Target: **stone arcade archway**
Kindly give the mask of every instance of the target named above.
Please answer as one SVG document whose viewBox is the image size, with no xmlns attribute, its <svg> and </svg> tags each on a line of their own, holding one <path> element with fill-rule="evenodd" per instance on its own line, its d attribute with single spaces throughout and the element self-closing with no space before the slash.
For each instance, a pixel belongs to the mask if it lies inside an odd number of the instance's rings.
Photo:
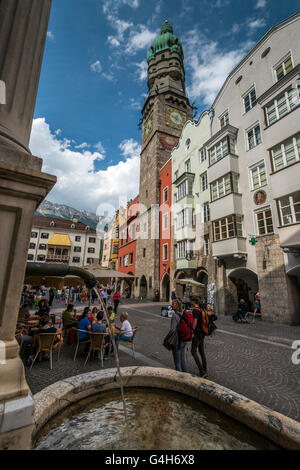
<svg viewBox="0 0 300 470">
<path fill-rule="evenodd" d="M 169 302 L 170 298 L 170 277 L 168 273 L 166 272 L 163 276 L 161 282 L 161 301 L 164 301 Z"/>
<path fill-rule="evenodd" d="M 231 271 L 228 276 L 229 278 L 234 284 L 236 288 L 237 302 L 242 298 L 247 302 L 251 309 L 254 309 L 254 298 L 259 289 L 258 278 L 257 274 L 253 271 L 248 268 L 243 267 L 237 268 Z"/>
<path fill-rule="evenodd" d="M 207 298 L 207 290 L 208 278 L 208 274 L 205 268 L 200 268 L 197 273 L 196 281 L 204 285 L 206 287 L 201 287 L 199 290 L 199 294 L 201 298 Z"/>
<path fill-rule="evenodd" d="M 140 297 L 145 298 L 147 297 L 148 291 L 147 280 L 145 276 L 144 275 L 141 277 L 140 284 Z"/>
</svg>

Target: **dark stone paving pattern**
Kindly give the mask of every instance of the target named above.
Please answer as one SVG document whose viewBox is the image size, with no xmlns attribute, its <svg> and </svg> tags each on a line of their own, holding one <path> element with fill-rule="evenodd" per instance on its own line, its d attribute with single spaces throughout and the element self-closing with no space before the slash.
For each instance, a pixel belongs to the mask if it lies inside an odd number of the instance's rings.
<svg viewBox="0 0 300 470">
<path fill-rule="evenodd" d="M 219 317 L 217 324 L 219 329 L 248 337 L 243 338 L 218 331 L 214 338 L 206 338 L 206 351 L 208 363 L 209 379 L 216 382 L 287 416 L 300 421 L 300 366 L 293 365 L 291 361 L 292 350 L 288 348 L 294 340 L 300 339 L 300 327 L 270 324 L 259 321 L 254 325 L 240 324 L 233 323 L 230 317 Z M 162 341 L 169 329 L 170 320 L 159 317 L 160 307 L 144 303 L 124 302 L 120 309 L 128 310 L 132 326 L 137 325 L 141 327 L 136 338 L 136 351 L 151 359 L 158 361 L 165 367 L 174 368 L 172 356 L 162 345 Z M 81 350 L 75 363 L 73 360 L 74 346 L 63 346 L 60 362 L 57 362 L 55 353 L 54 366 L 51 372 L 49 368 L 49 361 L 36 364 L 30 373 L 26 368 L 27 380 L 34 394 L 48 385 L 64 378 L 102 368 L 97 359 L 90 361 L 84 369 L 85 356 Z M 147 365 L 146 360 L 134 359 L 131 354 L 120 351 L 120 358 L 121 366 L 140 365 Z M 188 345 L 187 360 L 189 372 L 196 374 L 197 370 Z M 104 368 L 115 367 L 114 358 L 104 362 Z M 261 343 L 255 339 L 271 341 L 285 346 Z"/>
</svg>

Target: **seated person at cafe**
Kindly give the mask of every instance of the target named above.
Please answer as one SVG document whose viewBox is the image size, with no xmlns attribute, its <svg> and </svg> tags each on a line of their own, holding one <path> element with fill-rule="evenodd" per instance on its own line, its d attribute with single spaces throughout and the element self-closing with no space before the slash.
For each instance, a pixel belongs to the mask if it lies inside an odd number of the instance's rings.
<svg viewBox="0 0 300 470">
<path fill-rule="evenodd" d="M 76 321 L 74 321 L 74 316 L 76 319 L 76 310 L 74 309 L 74 305 L 70 304 L 66 307 L 68 308 L 62 313 L 63 326 L 65 330 L 66 330 L 72 327 L 76 327 L 77 325 Z"/>
<path fill-rule="evenodd" d="M 93 323 L 92 328 L 92 332 L 100 333 L 110 333 L 103 322 L 103 319 L 104 315 L 102 311 L 99 311 L 97 315 L 97 321 Z M 107 335 L 104 339 L 104 344 L 106 344 L 110 342 L 110 339 L 109 334 L 107 334 Z M 109 347 L 106 347 L 105 350 L 105 354 L 104 358 L 108 358 L 109 354 Z"/>
<path fill-rule="evenodd" d="M 92 332 L 99 333 L 106 333 L 106 328 L 104 324 L 103 323 L 103 312 L 98 312 L 97 315 L 96 320 L 93 324 L 91 330 Z"/>
<path fill-rule="evenodd" d="M 115 313 L 114 313 L 112 308 L 110 305 L 107 309 L 107 313 L 111 324 L 114 324 L 115 320 Z"/>
<path fill-rule="evenodd" d="M 121 328 L 116 326 L 116 328 L 118 331 L 114 336 L 114 337 L 116 341 L 120 340 L 127 341 L 131 340 L 133 336 L 133 330 L 129 321 L 128 320 L 128 314 L 127 312 L 123 312 L 120 317 L 121 324 Z"/>
<path fill-rule="evenodd" d="M 47 314 L 51 313 L 50 312 L 50 308 L 48 304 L 48 300 L 44 299 L 43 299 L 41 300 L 40 300 L 38 305 L 39 309 L 37 313 L 37 315 L 42 316 L 46 313 Z"/>
<path fill-rule="evenodd" d="M 89 320 L 87 316 L 89 312 L 89 308 L 87 307 L 86 307 L 83 312 L 82 316 L 77 325 L 77 327 L 79 331 L 79 341 L 84 341 L 88 339 L 89 339 L 88 331 L 91 329 L 91 325 Z"/>
<path fill-rule="evenodd" d="M 28 320 L 30 316 L 29 307 L 28 303 L 25 302 L 19 310 L 18 323 L 23 323 L 27 320 Z"/>
</svg>

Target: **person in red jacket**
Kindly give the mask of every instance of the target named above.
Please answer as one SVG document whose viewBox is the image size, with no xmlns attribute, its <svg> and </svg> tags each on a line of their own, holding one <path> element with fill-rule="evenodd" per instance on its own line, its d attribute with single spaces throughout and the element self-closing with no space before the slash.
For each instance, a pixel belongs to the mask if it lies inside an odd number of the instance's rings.
<svg viewBox="0 0 300 470">
<path fill-rule="evenodd" d="M 116 291 L 113 296 L 114 306 L 114 311 L 116 315 L 117 313 L 118 306 L 120 302 L 120 292 L 118 291 Z"/>
</svg>

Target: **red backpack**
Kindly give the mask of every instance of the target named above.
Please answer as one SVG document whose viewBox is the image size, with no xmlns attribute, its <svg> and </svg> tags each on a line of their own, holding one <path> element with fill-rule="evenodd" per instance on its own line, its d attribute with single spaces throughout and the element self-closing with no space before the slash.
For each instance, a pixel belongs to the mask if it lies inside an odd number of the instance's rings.
<svg viewBox="0 0 300 470">
<path fill-rule="evenodd" d="M 181 318 L 178 332 L 180 341 L 185 342 L 191 341 L 194 335 L 193 323 L 194 319 L 193 315 L 191 311 L 186 310 L 183 314 Z"/>
</svg>

